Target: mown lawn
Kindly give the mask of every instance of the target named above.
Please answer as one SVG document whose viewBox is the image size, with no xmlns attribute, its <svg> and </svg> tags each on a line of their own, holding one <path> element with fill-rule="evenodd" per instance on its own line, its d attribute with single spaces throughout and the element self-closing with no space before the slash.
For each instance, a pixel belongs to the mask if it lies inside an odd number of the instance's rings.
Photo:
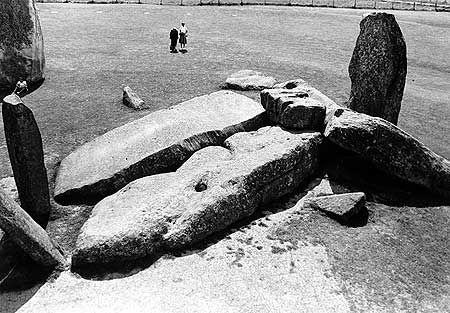
<svg viewBox="0 0 450 313">
<path fill-rule="evenodd" d="M 38 4 L 46 46 L 47 68 L 47 80 L 41 88 L 23 100 L 34 112 L 43 136 L 45 152 L 65 156 L 78 146 L 113 128 L 143 116 L 154 110 L 158 110 L 191 98 L 218 90 L 228 75 L 240 69 L 254 69 L 275 76 L 279 81 L 303 77 L 340 104 L 348 98 L 350 86 L 347 69 L 359 28 L 359 22 L 364 10 L 259 6 L 207 7 L 193 7 L 141 5 Z M 450 15 L 446 13 L 394 11 L 407 41 L 409 61 L 407 83 L 399 125 L 424 142 L 438 153 L 450 159 L 450 148 L 448 136 L 450 132 L 450 70 L 449 48 Z M 188 54 L 169 54 L 169 30 L 184 20 L 189 28 Z M 151 110 L 136 112 L 121 104 L 122 84 L 130 85 L 144 100 L 153 105 Z M 4 126 L 0 125 L 0 178 L 11 174 L 3 133 Z M 258 98 L 258 93 L 250 93 L 252 97 Z"/>
</svg>

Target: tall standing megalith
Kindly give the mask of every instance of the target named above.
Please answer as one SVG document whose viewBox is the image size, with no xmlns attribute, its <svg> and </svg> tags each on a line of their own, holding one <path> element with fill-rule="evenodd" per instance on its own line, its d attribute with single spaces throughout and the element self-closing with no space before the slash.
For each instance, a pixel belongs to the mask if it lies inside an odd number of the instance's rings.
<svg viewBox="0 0 450 313">
<path fill-rule="evenodd" d="M 0 0 L 0 94 L 11 91 L 19 79 L 26 80 L 31 87 L 38 85 L 44 80 L 44 69 L 45 63 L 43 38 L 38 13 L 35 5 L 34 0 Z"/>
<path fill-rule="evenodd" d="M 404 90 L 407 71 L 406 45 L 400 28 L 396 21 L 394 15 L 385 13 L 372 13 L 363 18 L 360 24 L 360 31 L 350 63 L 349 68 L 351 83 L 351 92 L 348 106 L 355 111 L 383 118 L 394 124 L 397 124 Z"/>
</svg>

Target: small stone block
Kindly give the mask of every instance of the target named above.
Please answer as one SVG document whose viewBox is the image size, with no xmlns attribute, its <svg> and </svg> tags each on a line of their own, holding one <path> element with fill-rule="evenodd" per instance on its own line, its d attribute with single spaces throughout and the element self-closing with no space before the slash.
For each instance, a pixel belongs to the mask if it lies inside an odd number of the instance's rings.
<svg viewBox="0 0 450 313">
<path fill-rule="evenodd" d="M 353 193 L 349 193 L 317 197 L 305 200 L 305 205 L 312 208 L 323 212 L 332 218 L 344 225 L 351 226 L 362 226 L 362 222 L 367 219 L 368 213 L 365 204 L 365 194 L 362 192 L 357 192 Z"/>
</svg>

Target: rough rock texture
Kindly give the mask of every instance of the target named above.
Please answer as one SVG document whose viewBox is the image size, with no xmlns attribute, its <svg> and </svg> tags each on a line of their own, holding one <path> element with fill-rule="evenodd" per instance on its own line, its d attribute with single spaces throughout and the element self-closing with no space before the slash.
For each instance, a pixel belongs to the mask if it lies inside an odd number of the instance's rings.
<svg viewBox="0 0 450 313">
<path fill-rule="evenodd" d="M 331 141 L 343 148 L 357 153 L 364 159 L 370 162 L 382 171 L 400 178 L 409 182 L 423 186 L 433 193 L 450 199 L 450 162 L 442 157 L 436 154 L 414 138 L 397 127 L 383 119 L 347 110 L 341 109 L 335 112 L 333 117 L 328 124 L 324 134 Z"/>
<path fill-rule="evenodd" d="M 225 141 L 227 149 L 219 147 L 208 147 L 198 152 L 176 172 L 145 177 L 129 184 L 115 194 L 99 202 L 94 208 L 91 216 L 82 228 L 72 260 L 74 267 L 94 263 L 103 263 L 133 259 L 155 254 L 159 249 L 178 249 L 197 242 L 239 220 L 252 215 L 259 206 L 295 190 L 303 182 L 315 172 L 319 163 L 319 147 L 322 140 L 320 133 L 290 133 L 278 127 L 265 127 L 255 132 L 236 134 Z"/>
<path fill-rule="evenodd" d="M 145 109 L 149 107 L 145 103 L 129 86 L 125 86 L 124 88 L 123 86 L 123 104 L 131 108 L 139 110 Z"/>
<path fill-rule="evenodd" d="M 4 98 L 2 102 L 2 111 L 6 141 L 10 160 L 22 208 L 41 226 L 45 228 L 47 224 L 50 213 L 50 200 L 48 184 L 47 173 L 44 162 L 44 158 L 41 135 L 32 111 L 24 105 L 21 99 L 17 95 L 13 94 Z"/>
<path fill-rule="evenodd" d="M 35 6 L 34 0 L 11 0 L 0 2 L 0 34 L 0 90 L 12 90 L 19 79 L 26 79 L 29 85 L 41 82 L 44 78 L 44 67 L 45 63 L 43 39 L 38 13 Z"/>
<path fill-rule="evenodd" d="M 325 106 L 318 101 L 309 97 L 307 93 L 293 89 L 266 89 L 261 92 L 261 103 L 266 111 L 269 118 L 274 122 L 286 128 L 303 130 L 301 129 L 320 130 L 323 128 L 326 112 Z"/>
<path fill-rule="evenodd" d="M 318 90 L 308 84 L 308 83 L 301 79 L 296 79 L 273 85 L 273 89 L 279 90 L 280 92 L 287 93 L 303 94 L 307 94 L 309 98 L 317 101 L 321 104 L 325 106 L 326 113 L 325 118 L 325 123 L 327 123 L 332 116 L 335 110 L 342 108 L 332 100 Z"/>
<path fill-rule="evenodd" d="M 366 16 L 360 23 L 360 31 L 349 67 L 349 72 L 352 83 L 349 104 L 349 108 L 362 113 L 383 118 L 397 125 L 405 83 L 407 71 L 406 45 L 400 28 L 395 19 L 394 15 L 385 13 L 374 13 Z"/>
<path fill-rule="evenodd" d="M 231 89 L 244 90 L 261 90 L 267 88 L 272 88 L 275 83 L 276 85 L 276 80 L 270 76 L 266 76 L 259 72 L 251 70 L 240 70 L 227 78 L 225 83 L 227 88 Z"/>
<path fill-rule="evenodd" d="M 352 226 L 360 223 L 362 218 L 367 218 L 368 213 L 365 204 L 365 194 L 361 192 L 356 192 L 354 193 L 348 193 L 310 198 L 305 201 L 305 205 L 325 213 L 342 224 Z"/>
<path fill-rule="evenodd" d="M 0 227 L 5 230 L 10 238 L 19 246 L 36 262 L 46 267 L 54 267 L 58 265 L 63 265 L 65 262 L 64 258 L 60 252 L 54 245 L 45 230 L 41 227 L 3 190 L 0 190 Z"/>
<path fill-rule="evenodd" d="M 178 105 L 152 113 L 142 118 L 112 130 L 75 150 L 62 161 L 57 175 L 55 189 L 55 201 L 62 203 L 70 203 L 95 202 L 115 192 L 133 180 L 149 175 L 175 170 L 197 150 L 210 145 L 220 145 L 228 137 L 236 132 L 257 129 L 268 123 L 259 104 L 247 97 L 228 91 L 221 91 L 195 98 Z"/>
</svg>

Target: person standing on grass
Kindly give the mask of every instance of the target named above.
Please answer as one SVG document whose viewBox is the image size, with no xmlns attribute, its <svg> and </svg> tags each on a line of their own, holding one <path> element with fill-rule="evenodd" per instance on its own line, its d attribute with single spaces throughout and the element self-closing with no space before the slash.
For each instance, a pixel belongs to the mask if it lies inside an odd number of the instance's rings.
<svg viewBox="0 0 450 313">
<path fill-rule="evenodd" d="M 186 25 L 185 27 L 185 23 L 181 23 L 182 26 L 180 27 L 179 34 L 179 40 L 181 49 L 179 50 L 185 50 L 185 48 L 187 41 L 187 35 L 188 31 Z"/>
<path fill-rule="evenodd" d="M 176 27 L 175 28 L 174 26 L 170 32 L 170 39 L 171 43 L 170 46 L 170 52 L 172 53 L 176 53 L 178 52 L 176 48 L 178 40 L 178 31 Z"/>
</svg>

